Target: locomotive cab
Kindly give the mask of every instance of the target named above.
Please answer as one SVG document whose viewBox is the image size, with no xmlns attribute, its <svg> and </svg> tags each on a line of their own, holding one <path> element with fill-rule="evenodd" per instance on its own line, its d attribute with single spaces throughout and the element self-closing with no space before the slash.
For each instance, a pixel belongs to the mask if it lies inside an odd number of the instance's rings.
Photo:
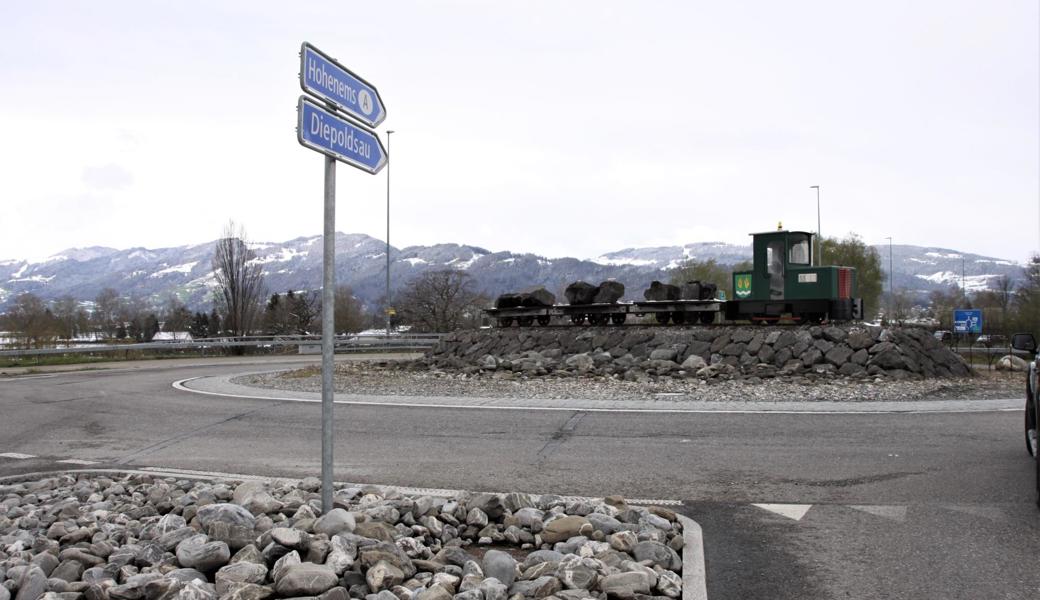
<svg viewBox="0 0 1040 600">
<path fill-rule="evenodd" d="M 731 320 L 777 321 L 784 316 L 814 322 L 858 319 L 862 317 L 862 305 L 857 296 L 856 270 L 850 267 L 832 266 L 821 266 L 814 263 L 816 236 L 813 232 L 780 230 L 753 234 L 753 254 L 752 271 L 733 272 L 734 301 L 726 304 L 726 316 Z"/>
</svg>

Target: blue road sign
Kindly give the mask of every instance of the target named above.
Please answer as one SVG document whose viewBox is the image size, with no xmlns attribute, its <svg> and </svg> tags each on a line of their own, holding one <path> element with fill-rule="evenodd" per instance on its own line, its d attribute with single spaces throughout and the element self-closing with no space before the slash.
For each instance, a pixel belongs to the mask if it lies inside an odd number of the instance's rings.
<svg viewBox="0 0 1040 600">
<path fill-rule="evenodd" d="M 330 110 L 321 106 L 305 96 L 301 96 L 298 105 L 298 142 L 304 146 L 372 174 L 378 173 L 387 163 L 388 155 L 379 138 L 374 132 L 353 124 Z"/>
<path fill-rule="evenodd" d="M 982 311 L 979 309 L 955 309 L 953 318 L 954 330 L 955 333 L 964 333 L 977 334 L 982 332 Z"/>
<path fill-rule="evenodd" d="M 386 117 L 386 110 L 376 88 L 307 42 L 303 42 L 301 49 L 300 81 L 302 90 L 325 101 L 371 127 L 377 127 Z"/>
</svg>

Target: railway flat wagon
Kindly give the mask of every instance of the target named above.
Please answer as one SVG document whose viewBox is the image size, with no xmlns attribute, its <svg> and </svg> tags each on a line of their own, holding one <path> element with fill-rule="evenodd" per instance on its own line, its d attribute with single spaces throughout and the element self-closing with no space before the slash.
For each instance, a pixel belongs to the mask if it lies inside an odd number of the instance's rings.
<svg viewBox="0 0 1040 600">
<path fill-rule="evenodd" d="M 578 325 L 622 325 L 630 314 L 639 317 L 651 314 L 659 324 L 709 324 L 717 322 L 796 323 L 814 323 L 859 320 L 863 318 L 863 304 L 859 296 L 856 268 L 841 266 L 819 266 L 814 260 L 816 253 L 816 236 L 813 232 L 779 230 L 752 234 L 753 257 L 751 270 L 734 272 L 732 276 L 734 298 L 727 300 L 723 294 L 716 294 L 714 285 L 691 282 L 683 288 L 699 290 L 691 295 L 680 297 L 677 287 L 654 283 L 645 295 L 649 298 L 663 297 L 652 294 L 656 286 L 670 287 L 675 293 L 667 298 L 632 302 L 614 302 L 503 306 L 485 309 L 485 313 L 500 327 L 542 325 L 550 325 L 554 319 Z M 571 285 L 586 285 L 582 281 Z"/>
</svg>

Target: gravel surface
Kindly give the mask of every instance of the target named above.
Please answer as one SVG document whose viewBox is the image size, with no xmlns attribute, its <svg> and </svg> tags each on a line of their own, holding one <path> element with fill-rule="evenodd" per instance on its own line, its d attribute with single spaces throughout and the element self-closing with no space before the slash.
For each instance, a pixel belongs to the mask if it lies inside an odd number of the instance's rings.
<svg viewBox="0 0 1040 600">
<path fill-rule="evenodd" d="M 661 378 L 650 382 L 634 382 L 598 376 L 543 376 L 507 378 L 501 374 L 471 374 L 416 370 L 414 362 L 380 362 L 340 364 L 336 366 L 335 383 L 336 393 L 393 396 L 504 397 L 522 399 L 604 399 L 633 400 L 658 398 L 662 395 L 694 401 L 903 401 L 937 399 L 986 399 L 1013 398 L 1023 395 L 1023 373 L 979 371 L 977 377 L 967 378 L 896 381 L 880 379 L 863 381 L 856 379 L 812 379 L 796 376 L 787 378 L 719 380 Z M 233 383 L 292 391 L 321 392 L 320 368 L 312 368 L 238 377 Z"/>
<path fill-rule="evenodd" d="M 521 494 L 460 493 L 454 497 L 406 496 L 390 489 L 352 487 L 335 490 L 332 509 L 321 516 L 320 482 L 312 477 L 294 483 L 217 481 L 213 483 L 139 474 L 109 476 L 81 473 L 0 485 L 0 600 L 260 600 L 307 597 L 316 600 L 531 600 L 548 597 L 570 600 L 646 597 L 667 600 L 682 596 L 682 527 L 674 511 L 661 507 L 630 506 L 619 495 L 597 500 Z"/>
</svg>

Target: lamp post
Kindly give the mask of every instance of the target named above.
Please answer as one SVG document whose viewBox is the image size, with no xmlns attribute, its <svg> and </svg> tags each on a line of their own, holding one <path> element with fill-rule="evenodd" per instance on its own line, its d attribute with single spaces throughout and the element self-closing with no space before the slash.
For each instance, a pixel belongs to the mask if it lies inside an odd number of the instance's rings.
<svg viewBox="0 0 1040 600">
<path fill-rule="evenodd" d="M 889 268 L 890 282 L 890 305 L 889 310 L 891 313 L 895 300 L 894 296 L 893 277 L 893 268 L 892 237 L 886 237 L 889 243 L 890 264 Z"/>
<path fill-rule="evenodd" d="M 817 215 L 818 219 L 817 234 L 817 265 L 822 265 L 822 236 L 820 228 L 820 185 L 815 185 L 810 187 L 810 189 L 815 189 L 817 198 Z"/>
<path fill-rule="evenodd" d="M 391 312 L 392 306 L 391 301 L 390 278 L 390 265 L 391 261 L 390 254 L 391 249 L 390 243 L 390 162 L 389 159 L 386 165 L 387 178 L 386 189 L 387 198 L 386 201 L 387 205 L 386 240 L 386 303 L 385 312 L 386 334 L 388 341 L 391 334 Z M 391 135 L 395 130 L 387 130 L 387 154 L 390 155 Z"/>
</svg>

